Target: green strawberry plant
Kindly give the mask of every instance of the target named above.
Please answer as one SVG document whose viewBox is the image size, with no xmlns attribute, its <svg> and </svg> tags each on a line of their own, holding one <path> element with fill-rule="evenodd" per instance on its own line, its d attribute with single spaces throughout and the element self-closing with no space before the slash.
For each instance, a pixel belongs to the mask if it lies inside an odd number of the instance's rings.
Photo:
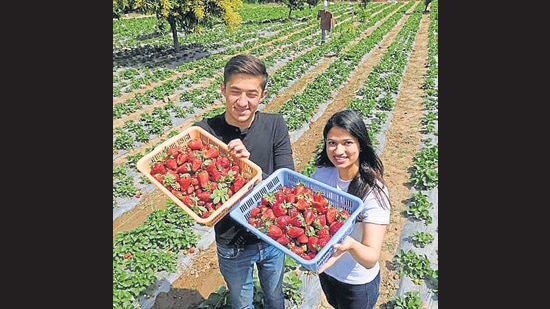
<svg viewBox="0 0 550 309">
<path fill-rule="evenodd" d="M 404 296 L 397 296 L 391 299 L 386 305 L 383 309 L 419 309 L 423 308 L 422 304 L 422 300 L 421 300 L 417 291 L 404 292 Z"/>
<path fill-rule="evenodd" d="M 428 200 L 427 196 L 420 191 L 416 192 L 411 194 L 412 198 L 411 202 L 410 202 L 405 211 L 406 216 L 414 220 L 423 221 L 425 225 L 429 225 L 433 219 L 430 214 L 430 210 L 434 205 Z"/>
<path fill-rule="evenodd" d="M 419 231 L 414 233 L 413 233 L 411 237 L 411 240 L 414 246 L 418 248 L 423 248 L 428 244 L 429 244 L 434 240 L 434 236 L 433 234 L 428 232 Z"/>
</svg>

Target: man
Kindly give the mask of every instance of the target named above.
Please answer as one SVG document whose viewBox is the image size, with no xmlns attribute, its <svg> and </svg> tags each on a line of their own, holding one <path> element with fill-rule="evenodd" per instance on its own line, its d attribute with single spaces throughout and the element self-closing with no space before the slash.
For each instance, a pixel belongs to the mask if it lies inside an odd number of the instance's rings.
<svg viewBox="0 0 550 309">
<path fill-rule="evenodd" d="M 327 6 L 328 4 L 326 0 L 325 0 L 323 4 L 323 9 L 319 10 L 317 16 L 318 21 L 320 18 L 320 25 L 322 37 L 321 39 L 321 43 L 325 43 L 326 39 L 327 32 L 331 30 L 333 28 L 334 24 L 333 16 L 332 12 L 331 12 L 327 10 Z"/>
<path fill-rule="evenodd" d="M 291 144 L 287 125 L 281 114 L 261 113 L 258 109 L 258 105 L 267 95 L 268 74 L 264 63 L 253 55 L 241 54 L 231 58 L 224 67 L 224 79 L 220 86 L 221 91 L 225 99 L 225 110 L 222 114 L 199 121 L 194 124 L 201 127 L 227 144 L 229 151 L 241 158 L 248 158 L 262 169 L 264 179 L 276 170 L 285 167 L 294 170 Z M 253 301 L 254 294 L 253 273 L 255 264 L 258 270 L 258 278 L 263 291 L 265 308 L 270 309 L 284 309 L 284 296 L 282 289 L 285 256 L 283 252 L 263 241 L 234 220 L 227 214 L 214 227 L 220 271 L 230 291 L 232 308 L 254 308 Z"/>
</svg>

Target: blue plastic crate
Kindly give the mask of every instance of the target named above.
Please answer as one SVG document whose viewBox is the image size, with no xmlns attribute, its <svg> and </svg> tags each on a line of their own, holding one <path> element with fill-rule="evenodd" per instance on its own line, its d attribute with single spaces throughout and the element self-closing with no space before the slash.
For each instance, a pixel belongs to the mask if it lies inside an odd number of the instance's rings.
<svg viewBox="0 0 550 309">
<path fill-rule="evenodd" d="M 280 168 L 264 180 L 257 184 L 245 197 L 240 200 L 230 212 L 230 216 L 253 233 L 268 243 L 273 245 L 294 259 L 300 264 L 311 271 L 318 272 L 318 270 L 328 259 L 335 252 L 333 246 L 343 240 L 346 236 L 350 234 L 357 216 L 361 211 L 363 207 L 362 200 L 357 197 L 342 191 L 287 168 Z M 264 194 L 276 191 L 282 186 L 295 187 L 300 181 L 307 187 L 313 190 L 313 192 L 322 191 L 324 196 L 328 199 L 329 203 L 335 207 L 341 209 L 345 209 L 350 213 L 350 217 L 346 220 L 340 229 L 331 238 L 327 243 L 317 254 L 313 259 L 307 261 L 248 223 L 250 210 L 256 207 L 261 203 L 261 199 Z"/>
</svg>

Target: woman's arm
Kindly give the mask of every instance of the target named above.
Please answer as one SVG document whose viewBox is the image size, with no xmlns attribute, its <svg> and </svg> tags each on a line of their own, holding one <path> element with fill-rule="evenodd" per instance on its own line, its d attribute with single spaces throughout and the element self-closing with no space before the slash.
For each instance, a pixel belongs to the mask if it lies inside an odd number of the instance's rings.
<svg viewBox="0 0 550 309">
<path fill-rule="evenodd" d="M 361 223 L 362 231 L 362 243 L 349 236 L 345 237 L 341 243 L 334 245 L 335 251 L 332 256 L 328 259 L 326 263 L 321 266 L 318 273 L 322 273 L 327 269 L 334 265 L 347 250 L 357 262 L 366 268 L 373 268 L 380 256 L 383 241 L 387 225 L 368 223 Z"/>
</svg>

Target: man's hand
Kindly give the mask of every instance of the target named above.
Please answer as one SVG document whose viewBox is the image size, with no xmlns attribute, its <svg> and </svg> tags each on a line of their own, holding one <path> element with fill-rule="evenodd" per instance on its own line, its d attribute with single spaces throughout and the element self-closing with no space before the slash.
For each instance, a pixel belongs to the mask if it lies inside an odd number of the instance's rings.
<svg viewBox="0 0 550 309">
<path fill-rule="evenodd" d="M 246 148 L 241 139 L 235 139 L 231 140 L 228 144 L 228 148 L 229 152 L 233 154 L 238 158 L 244 158 L 249 159 L 250 155 L 250 153 Z"/>
</svg>

